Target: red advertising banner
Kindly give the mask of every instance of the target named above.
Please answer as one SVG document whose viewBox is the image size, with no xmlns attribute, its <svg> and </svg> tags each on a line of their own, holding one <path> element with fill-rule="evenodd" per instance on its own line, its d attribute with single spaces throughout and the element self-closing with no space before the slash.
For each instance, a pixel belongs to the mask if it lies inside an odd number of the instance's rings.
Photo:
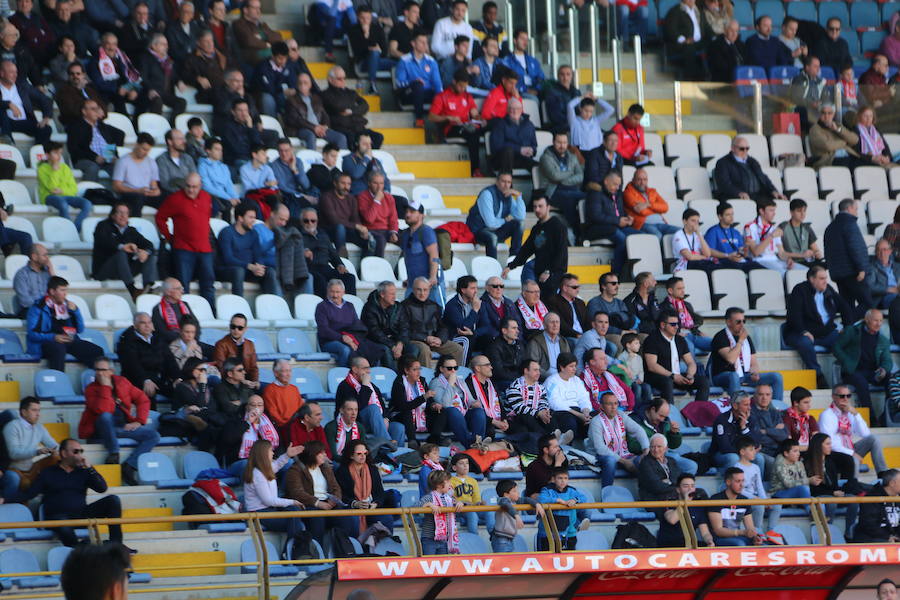
<svg viewBox="0 0 900 600">
<path fill-rule="evenodd" d="M 752 567 L 802 567 L 856 565 L 881 565 L 900 564 L 900 545 L 862 545 L 858 546 L 833 546 L 783 547 L 779 546 L 716 548 L 702 549 L 575 552 L 562 554 L 504 554 L 452 556 L 413 558 L 404 557 L 338 560 L 338 576 L 341 581 L 406 578 L 505 575 L 524 575 L 546 573 L 566 573 L 692 570 L 717 568 L 732 569 Z"/>
</svg>

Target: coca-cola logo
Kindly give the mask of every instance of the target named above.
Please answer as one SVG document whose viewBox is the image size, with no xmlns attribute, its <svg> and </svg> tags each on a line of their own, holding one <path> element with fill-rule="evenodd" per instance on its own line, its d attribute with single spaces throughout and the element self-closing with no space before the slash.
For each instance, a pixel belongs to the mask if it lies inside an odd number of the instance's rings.
<svg viewBox="0 0 900 600">
<path fill-rule="evenodd" d="M 752 567 L 754 568 L 739 568 L 734 571 L 732 575 L 736 577 L 753 576 L 770 576 L 819 575 L 831 573 L 831 567 L 824 567 L 812 566 L 810 567 L 788 567 L 766 568 Z"/>
<path fill-rule="evenodd" d="M 682 579 L 690 577 L 696 573 L 690 570 L 661 570 L 659 571 L 641 571 L 619 572 L 604 572 L 597 575 L 597 580 L 605 581 L 618 580 L 644 580 L 667 579 Z"/>
</svg>

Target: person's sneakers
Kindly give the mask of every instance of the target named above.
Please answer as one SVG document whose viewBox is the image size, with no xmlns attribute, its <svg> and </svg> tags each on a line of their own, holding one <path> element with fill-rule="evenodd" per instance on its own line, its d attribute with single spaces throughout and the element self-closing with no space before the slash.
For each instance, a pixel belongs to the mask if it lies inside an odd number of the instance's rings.
<svg viewBox="0 0 900 600">
<path fill-rule="evenodd" d="M 119 464 L 120 462 L 120 457 L 119 453 L 111 453 L 106 457 L 105 464 Z"/>
<path fill-rule="evenodd" d="M 137 477 L 137 471 L 134 467 L 127 463 L 123 463 L 121 466 L 121 471 L 122 481 L 126 484 L 130 486 L 135 486 L 139 485 Z"/>
<path fill-rule="evenodd" d="M 379 93 L 377 86 L 375 82 L 370 82 L 368 88 L 368 94 L 371 95 L 378 95 Z"/>
<path fill-rule="evenodd" d="M 575 433 L 571 430 L 566 431 L 566 432 L 559 436 L 559 445 L 569 445 L 573 441 Z"/>
</svg>

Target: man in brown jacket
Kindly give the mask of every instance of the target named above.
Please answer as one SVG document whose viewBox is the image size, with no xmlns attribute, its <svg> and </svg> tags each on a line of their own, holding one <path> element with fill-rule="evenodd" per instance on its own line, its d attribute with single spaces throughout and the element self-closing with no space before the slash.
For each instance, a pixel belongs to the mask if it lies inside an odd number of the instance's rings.
<svg viewBox="0 0 900 600">
<path fill-rule="evenodd" d="M 320 94 L 313 89 L 313 82 L 309 74 L 302 72 L 297 76 L 297 93 L 287 98 L 284 114 L 284 128 L 287 135 L 299 137 L 309 149 L 316 149 L 316 139 L 322 139 L 342 149 L 347 149 L 347 140 L 345 135 L 330 128 L 331 122 L 328 114 L 324 108 Z"/>
<path fill-rule="evenodd" d="M 233 23 L 233 30 L 241 55 L 241 62 L 255 66 L 261 61 L 271 56 L 271 44 L 283 39 L 280 33 L 271 29 L 268 24 L 260 20 L 261 12 L 261 5 L 260 0 L 248 0 L 241 10 L 241 17 Z"/>
<path fill-rule="evenodd" d="M 815 161 L 813 167 L 817 169 L 826 166 L 845 166 L 852 169 L 867 163 L 860 156 L 856 149 L 859 139 L 858 135 L 850 129 L 839 124 L 835 119 L 836 108 L 833 104 L 827 103 L 820 107 L 819 119 L 810 129 L 809 136 L 810 148 Z"/>
<path fill-rule="evenodd" d="M 227 56 L 216 48 L 214 37 L 211 31 L 205 30 L 199 35 L 195 51 L 185 59 L 182 69 L 182 80 L 187 84 L 197 89 L 196 98 L 198 102 L 213 104 L 215 99 L 214 91 L 224 84 L 224 76 L 226 71 L 233 67 Z"/>
<path fill-rule="evenodd" d="M 83 66 L 78 62 L 73 62 L 68 68 L 69 81 L 59 88 L 55 96 L 56 103 L 59 107 L 59 120 L 66 127 L 82 118 L 81 110 L 85 100 L 95 100 L 103 112 L 101 119 L 105 118 L 107 109 L 106 102 L 90 81 Z"/>
<path fill-rule="evenodd" d="M 244 337 L 247 329 L 247 317 L 239 312 L 231 317 L 229 327 L 230 333 L 218 341 L 214 346 L 213 359 L 218 369 L 223 372 L 223 364 L 227 358 L 235 357 L 241 360 L 245 370 L 245 376 L 248 386 L 254 389 L 259 389 L 259 371 L 257 361 L 257 356 L 254 343 Z"/>
<path fill-rule="evenodd" d="M 350 193 L 351 183 L 351 176 L 346 173 L 342 173 L 335 178 L 334 188 L 322 194 L 319 202 L 321 223 L 327 230 L 331 236 L 336 247 L 341 256 L 346 256 L 346 242 L 351 242 L 363 249 L 367 248 L 371 237 L 366 227 L 361 223 L 357 197 Z"/>
</svg>

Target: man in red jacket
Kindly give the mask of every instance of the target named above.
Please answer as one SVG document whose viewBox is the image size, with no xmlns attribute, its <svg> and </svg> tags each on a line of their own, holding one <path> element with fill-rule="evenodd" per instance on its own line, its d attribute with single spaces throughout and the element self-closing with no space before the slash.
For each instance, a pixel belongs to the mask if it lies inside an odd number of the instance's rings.
<svg viewBox="0 0 900 600">
<path fill-rule="evenodd" d="M 100 439 L 109 453 L 105 464 L 118 464 L 120 459 L 118 438 L 134 439 L 138 445 L 122 466 L 122 479 L 130 485 L 137 485 L 137 468 L 139 456 L 152 450 L 161 438 L 153 425 L 149 421 L 150 401 L 144 393 L 129 382 L 126 378 L 114 374 L 109 359 L 101 357 L 94 360 L 95 380 L 85 388 L 85 409 L 80 420 L 78 432 L 82 439 Z"/>
<path fill-rule="evenodd" d="M 160 207 L 155 217 L 158 230 L 162 233 L 173 248 L 177 275 L 183 286 L 187 291 L 196 269 L 198 273 L 201 296 L 207 300 L 211 307 L 215 307 L 213 253 L 209 238 L 210 234 L 209 220 L 212 215 L 212 197 L 203 189 L 200 174 L 192 173 L 187 176 L 183 189 L 170 195 Z M 167 224 L 169 218 L 173 219 L 173 232 L 169 231 Z"/>
</svg>

